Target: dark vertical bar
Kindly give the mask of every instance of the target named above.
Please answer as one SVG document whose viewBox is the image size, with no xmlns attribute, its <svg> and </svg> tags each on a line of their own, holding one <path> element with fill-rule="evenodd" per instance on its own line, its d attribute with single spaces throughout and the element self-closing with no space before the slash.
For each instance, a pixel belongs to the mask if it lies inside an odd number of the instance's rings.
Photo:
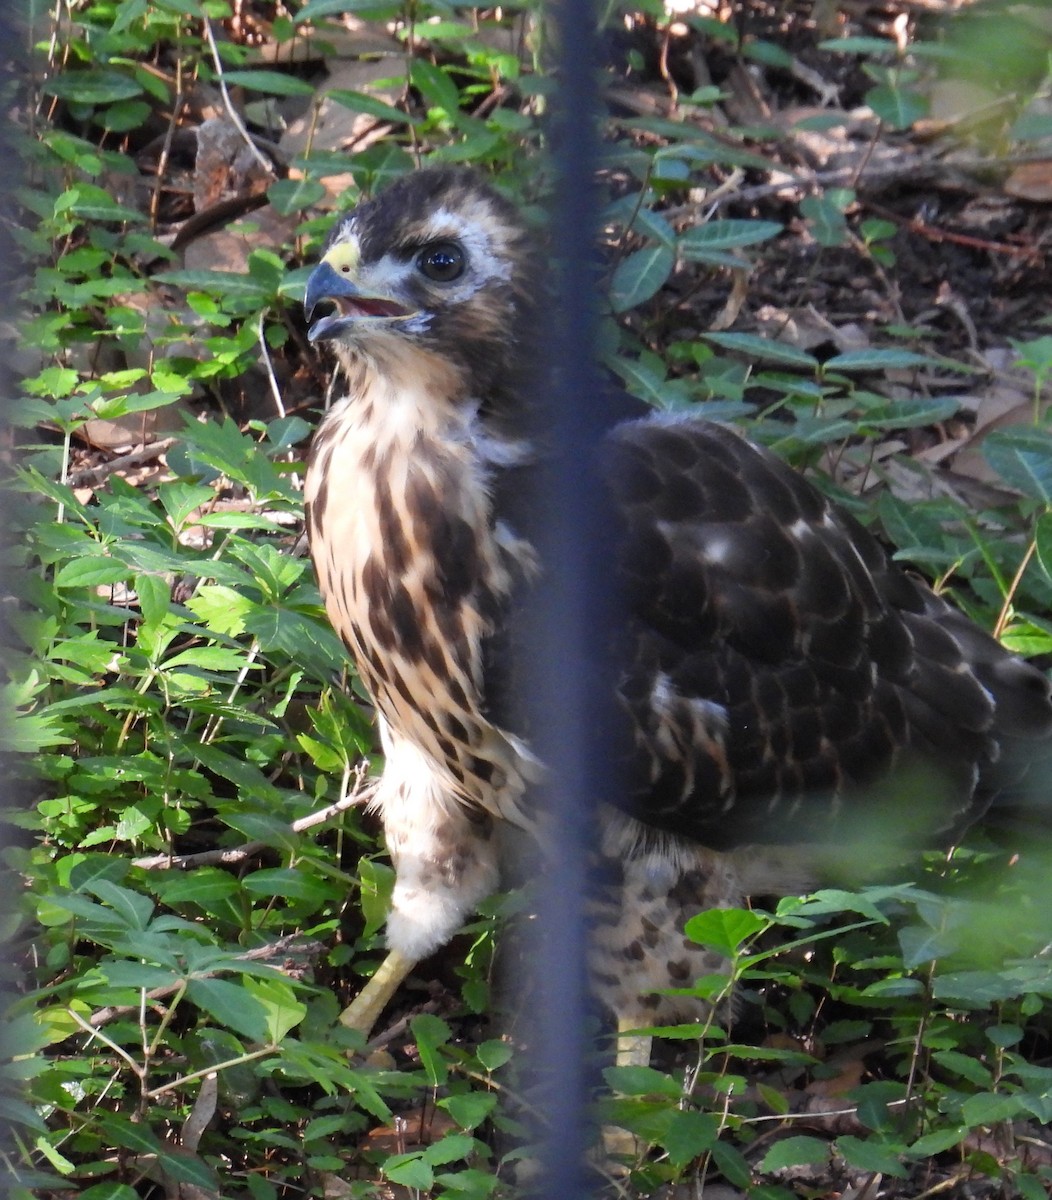
<svg viewBox="0 0 1052 1200">
<path fill-rule="evenodd" d="M 595 803 L 608 792 L 607 766 L 611 757 L 603 748 L 605 677 L 597 667 L 605 658 L 611 589 L 602 569 L 609 566 L 609 546 L 599 533 L 597 514 L 602 511 L 597 474 L 590 468 L 602 428 L 602 389 L 594 353 L 596 326 L 596 280 L 597 52 L 592 0 L 552 0 L 547 14 L 557 52 L 553 70 L 558 81 L 548 128 L 555 176 L 550 228 L 555 287 L 547 340 L 553 356 L 540 407 L 554 453 L 540 500 L 546 508 L 540 547 L 545 577 L 531 621 L 531 727 L 537 731 L 535 743 L 551 774 L 546 790 L 545 874 L 538 903 L 538 933 L 533 960 L 541 998 L 532 1038 L 535 1062 L 542 1082 L 541 1178 L 537 1194 L 548 1200 L 580 1200 L 593 1192 L 585 1157 L 592 1140 L 589 1114 L 587 940 L 584 905 L 588 882 L 588 856 L 596 841 Z"/>
</svg>

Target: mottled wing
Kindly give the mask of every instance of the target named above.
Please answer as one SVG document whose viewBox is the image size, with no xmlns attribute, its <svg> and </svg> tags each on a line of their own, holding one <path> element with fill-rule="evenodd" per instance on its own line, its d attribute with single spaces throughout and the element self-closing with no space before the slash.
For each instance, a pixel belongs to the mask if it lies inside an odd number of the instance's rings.
<svg viewBox="0 0 1052 1200">
<path fill-rule="evenodd" d="M 609 478 L 625 524 L 622 570 L 632 625 L 633 658 L 623 689 L 633 720 L 636 761 L 634 813 L 646 823 L 718 847 L 756 841 L 833 840 L 880 786 L 881 811 L 895 813 L 893 791 L 900 795 L 899 815 L 929 833 L 969 819 L 979 773 L 998 757 L 998 693 L 1033 698 L 1036 720 L 1048 722 L 1047 681 L 890 563 L 875 540 L 781 461 L 728 430 L 700 421 L 653 419 L 622 425 L 611 438 Z"/>
</svg>

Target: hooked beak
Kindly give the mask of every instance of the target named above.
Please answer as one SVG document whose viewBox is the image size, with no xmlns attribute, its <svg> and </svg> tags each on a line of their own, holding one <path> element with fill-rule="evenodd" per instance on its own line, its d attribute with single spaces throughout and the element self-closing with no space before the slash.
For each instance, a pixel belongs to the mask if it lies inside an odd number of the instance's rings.
<svg viewBox="0 0 1052 1200">
<path fill-rule="evenodd" d="M 308 336 L 311 341 L 331 340 L 360 320 L 383 318 L 403 318 L 412 314 L 409 309 L 388 298 L 367 295 L 344 273 L 336 270 L 331 263 L 323 259 L 308 277 L 304 300 L 304 306 L 310 326 Z M 335 307 L 333 312 L 313 321 L 315 309 L 321 302 L 331 302 Z"/>
</svg>

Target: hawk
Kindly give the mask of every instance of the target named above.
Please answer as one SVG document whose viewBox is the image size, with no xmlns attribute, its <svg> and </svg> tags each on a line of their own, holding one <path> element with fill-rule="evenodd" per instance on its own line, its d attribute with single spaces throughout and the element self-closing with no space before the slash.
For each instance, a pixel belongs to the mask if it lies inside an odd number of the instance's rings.
<svg viewBox="0 0 1052 1200">
<path fill-rule="evenodd" d="M 990 803 L 1011 745 L 1052 733 L 1050 682 L 922 584 L 893 565 L 871 534 L 774 455 L 702 416 L 669 416 L 641 407 L 630 415 L 615 407 L 601 452 L 619 539 L 615 563 L 623 600 L 615 686 L 631 780 L 627 805 L 598 804 L 600 877 L 590 967 L 595 994 L 624 1028 L 697 1019 L 705 1006 L 692 996 L 660 994 L 720 968 L 717 956 L 683 936 L 685 920 L 701 910 L 808 884 L 821 857 L 836 858 L 856 816 L 871 811 L 897 827 L 922 793 L 930 802 L 930 828 L 907 833 L 917 839 L 962 827 Z M 546 451 L 525 420 L 543 290 L 539 250 L 515 207 L 468 169 L 439 167 L 406 175 L 338 221 L 305 288 L 311 340 L 332 347 L 346 376 L 345 396 L 326 414 L 313 440 L 305 485 L 307 532 L 324 603 L 375 705 L 385 762 L 373 800 L 397 874 L 386 931 L 391 953 L 342 1019 L 367 1031 L 413 964 L 445 943 L 498 882 L 499 823 L 529 824 L 529 793 L 542 768 L 505 702 L 509 625 L 544 569 L 515 496 L 525 473 Z"/>
</svg>

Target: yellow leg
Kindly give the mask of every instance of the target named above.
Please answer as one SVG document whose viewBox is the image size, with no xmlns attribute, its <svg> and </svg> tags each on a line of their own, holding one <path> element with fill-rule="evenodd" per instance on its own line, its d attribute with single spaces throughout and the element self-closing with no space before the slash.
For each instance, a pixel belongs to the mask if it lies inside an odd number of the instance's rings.
<svg viewBox="0 0 1052 1200">
<path fill-rule="evenodd" d="M 649 1066 L 652 1048 L 652 1038 L 648 1035 L 629 1032 L 638 1027 L 639 1022 L 619 1015 L 617 1024 L 618 1036 L 615 1062 L 617 1066 Z"/>
<path fill-rule="evenodd" d="M 649 1066 L 653 1039 L 648 1035 L 628 1032 L 638 1026 L 639 1021 L 619 1016 L 617 1024 L 618 1036 L 615 1061 L 617 1066 Z M 635 1135 L 620 1127 L 609 1125 L 602 1127 L 601 1136 L 603 1153 L 608 1169 L 619 1170 L 618 1165 L 626 1160 L 630 1162 L 639 1160 L 642 1147 Z"/>
<path fill-rule="evenodd" d="M 391 950 L 364 988 L 340 1015 L 341 1024 L 358 1030 L 368 1037 L 381 1013 L 417 961 L 407 957 L 395 950 Z"/>
</svg>

